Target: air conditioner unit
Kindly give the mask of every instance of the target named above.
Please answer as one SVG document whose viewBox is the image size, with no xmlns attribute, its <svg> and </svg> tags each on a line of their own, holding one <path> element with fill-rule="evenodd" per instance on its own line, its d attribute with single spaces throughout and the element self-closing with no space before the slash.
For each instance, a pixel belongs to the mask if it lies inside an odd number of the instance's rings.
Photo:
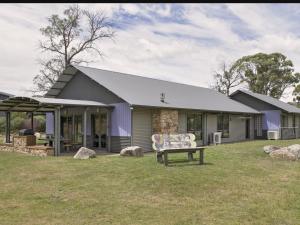
<svg viewBox="0 0 300 225">
<path fill-rule="evenodd" d="M 213 135 L 213 142 L 216 146 L 216 144 L 221 144 L 221 138 L 222 132 L 214 132 Z"/>
<path fill-rule="evenodd" d="M 268 131 L 267 134 L 268 139 L 271 140 L 278 140 L 279 138 L 279 132 L 277 131 Z"/>
</svg>

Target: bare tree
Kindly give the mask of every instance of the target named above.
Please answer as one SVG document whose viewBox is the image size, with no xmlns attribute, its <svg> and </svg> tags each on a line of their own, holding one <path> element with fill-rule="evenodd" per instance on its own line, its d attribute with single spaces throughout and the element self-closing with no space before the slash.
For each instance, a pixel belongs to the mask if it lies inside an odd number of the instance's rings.
<svg viewBox="0 0 300 225">
<path fill-rule="evenodd" d="M 214 82 L 212 86 L 211 87 L 216 90 L 220 92 L 229 96 L 231 89 L 241 84 L 242 82 L 242 80 L 239 71 L 235 69 L 235 67 L 231 65 L 229 67 L 224 61 L 221 65 L 219 70 L 214 72 Z"/>
<path fill-rule="evenodd" d="M 40 49 L 48 56 L 46 60 L 39 59 L 39 62 L 42 67 L 39 74 L 34 77 L 34 83 L 36 87 L 34 91 L 36 93 L 46 92 L 54 83 L 63 70 L 69 65 L 73 64 L 88 63 L 93 61 L 84 58 L 83 53 L 95 53 L 99 56 L 103 56 L 102 51 L 97 46 L 97 42 L 107 38 L 112 39 L 116 33 L 112 29 L 111 25 L 108 21 L 108 17 L 105 16 L 103 12 L 99 11 L 94 12 L 86 10 L 80 9 L 79 6 L 71 6 L 65 10 L 62 18 L 58 15 L 53 15 L 48 18 L 49 25 L 40 29 L 41 33 L 45 37 L 45 41 L 40 41 Z"/>
</svg>

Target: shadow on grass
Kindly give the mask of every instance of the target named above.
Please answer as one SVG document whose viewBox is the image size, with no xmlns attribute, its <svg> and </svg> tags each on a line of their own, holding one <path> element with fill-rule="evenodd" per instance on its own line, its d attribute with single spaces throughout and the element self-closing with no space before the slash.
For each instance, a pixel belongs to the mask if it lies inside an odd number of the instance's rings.
<svg viewBox="0 0 300 225">
<path fill-rule="evenodd" d="M 193 166 L 201 166 L 214 165 L 213 163 L 205 162 L 204 163 L 204 164 L 199 165 L 199 161 L 198 159 L 194 159 L 191 161 L 189 161 L 185 159 L 171 159 L 173 160 L 168 160 L 168 167 L 176 167 Z"/>
</svg>

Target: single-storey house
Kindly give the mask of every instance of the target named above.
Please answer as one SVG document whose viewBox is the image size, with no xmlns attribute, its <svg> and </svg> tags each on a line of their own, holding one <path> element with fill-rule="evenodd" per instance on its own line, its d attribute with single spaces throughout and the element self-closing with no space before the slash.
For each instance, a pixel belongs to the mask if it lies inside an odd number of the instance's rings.
<svg viewBox="0 0 300 225">
<path fill-rule="evenodd" d="M 46 132 L 55 149 L 55 155 L 58 155 L 65 150 L 64 142 L 76 146 L 83 146 L 111 152 L 118 152 L 123 148 L 134 145 L 140 146 L 146 151 L 152 151 L 151 135 L 155 133 L 195 133 L 197 145 L 207 145 L 213 143 L 213 135 L 217 132 L 221 133 L 221 143 L 267 138 L 267 131 L 279 131 L 282 139 L 299 137 L 300 110 L 296 107 L 267 96 L 258 94 L 243 90 L 239 90 L 231 94 L 230 98 L 212 89 L 179 83 L 93 68 L 80 66 L 70 66 L 65 69 L 51 89 L 42 98 L 34 97 L 10 96 L 0 101 L 0 111 L 5 111 L 7 119 L 6 140 L 9 141 L 10 133 L 9 123 L 10 117 L 10 112 L 16 111 L 35 112 L 46 112 Z"/>
<path fill-rule="evenodd" d="M 133 145 L 141 146 L 146 151 L 152 151 L 151 135 L 155 133 L 183 133 L 190 132 L 195 134 L 198 145 L 206 145 L 212 143 L 212 134 L 217 131 L 222 133 L 222 142 L 233 142 L 254 139 L 255 130 L 262 128 L 260 124 L 255 124 L 256 117 L 261 117 L 260 112 L 211 89 L 139 76 L 81 66 L 69 66 L 62 74 L 44 98 L 56 100 L 81 100 L 83 105 L 67 105 L 61 104 L 60 113 L 61 127 L 60 131 L 62 138 L 69 138 L 88 147 L 103 149 L 113 152 L 119 152 L 122 148 Z M 47 123 L 46 129 L 48 134 L 55 133 L 53 113 L 47 113 Z M 85 101 L 91 101 L 99 103 L 98 107 L 83 106 Z"/>
<path fill-rule="evenodd" d="M 262 132 L 255 132 L 255 139 L 267 139 L 267 131 L 278 131 L 280 139 L 286 139 L 299 138 L 300 132 L 299 133 L 300 121 L 300 109 L 294 106 L 269 96 L 252 92 L 247 90 L 238 90 L 230 95 L 231 99 L 235 100 L 248 106 L 262 113 Z"/>
</svg>

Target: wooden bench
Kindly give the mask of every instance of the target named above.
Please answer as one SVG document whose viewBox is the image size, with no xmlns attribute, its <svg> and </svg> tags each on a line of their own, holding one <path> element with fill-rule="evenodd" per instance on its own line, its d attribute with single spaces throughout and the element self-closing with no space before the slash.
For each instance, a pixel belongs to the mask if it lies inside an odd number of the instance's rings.
<svg viewBox="0 0 300 225">
<path fill-rule="evenodd" d="M 197 147 L 195 140 L 195 135 L 193 134 L 188 133 L 186 134 L 156 134 L 152 135 L 152 142 L 153 142 L 152 146 L 156 153 L 157 161 L 160 163 L 164 163 L 166 167 L 168 164 L 168 154 L 171 153 L 188 153 L 188 160 L 191 161 L 193 160 L 193 153 L 195 153 L 199 150 L 199 163 L 200 165 L 204 164 L 204 147 Z"/>
</svg>

